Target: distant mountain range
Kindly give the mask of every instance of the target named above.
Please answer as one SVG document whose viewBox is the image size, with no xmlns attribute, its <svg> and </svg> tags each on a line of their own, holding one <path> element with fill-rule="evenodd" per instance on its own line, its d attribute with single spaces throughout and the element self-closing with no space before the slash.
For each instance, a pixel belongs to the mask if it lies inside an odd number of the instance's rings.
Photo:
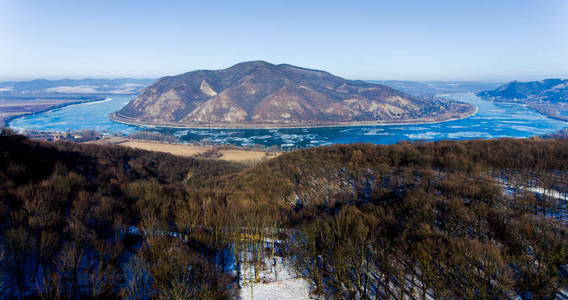
<svg viewBox="0 0 568 300">
<path fill-rule="evenodd" d="M 564 102 L 568 101 L 568 79 L 547 79 L 539 81 L 525 82 L 513 81 L 499 87 L 497 89 L 480 92 L 478 95 L 485 98 L 493 100 L 510 100 L 525 101 L 523 100 L 548 102 L 552 103 L 559 102 Z"/>
<path fill-rule="evenodd" d="M 28 81 L 0 82 L 0 95 L 12 95 L 25 96 L 42 95 L 65 94 L 137 94 L 144 88 L 151 84 L 156 79 L 144 79 L 120 78 L 118 79 L 67 79 L 53 80 L 39 79 Z"/>
<path fill-rule="evenodd" d="M 386 80 L 384 81 L 368 81 L 370 82 L 385 85 L 395 89 L 402 91 L 411 95 L 425 97 L 432 97 L 437 95 L 441 95 L 455 93 L 477 93 L 481 91 L 498 88 L 503 83 L 487 82 L 465 81 L 455 81 L 451 82 L 441 81 L 425 81 L 427 82 L 409 81 Z"/>
<path fill-rule="evenodd" d="M 261 61 L 239 63 L 225 70 L 199 70 L 175 76 L 163 77 L 144 90 L 140 95 L 119 111 L 110 116 L 115 120 L 128 123 L 190 127 L 273 127 L 318 126 L 352 124 L 366 124 L 412 122 L 428 122 L 439 121 L 466 116 L 472 113 L 474 108 L 467 104 L 434 100 L 413 96 L 386 86 L 362 81 L 347 80 L 323 71 L 308 69 L 285 64 L 276 65 Z"/>
</svg>

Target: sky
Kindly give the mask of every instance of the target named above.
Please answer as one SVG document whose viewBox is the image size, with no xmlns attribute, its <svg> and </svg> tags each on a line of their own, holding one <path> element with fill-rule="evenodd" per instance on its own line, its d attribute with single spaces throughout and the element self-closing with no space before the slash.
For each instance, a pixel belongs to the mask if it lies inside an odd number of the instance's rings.
<svg viewBox="0 0 568 300">
<path fill-rule="evenodd" d="M 376 80 L 466 80 L 489 81 L 532 80 L 568 76 L 568 0 L 469 0 L 425 0 L 285 1 L 192 1 L 102 0 L 90 1 L 0 0 L 0 80 L 26 80 L 38 78 L 116 78 L 120 77 L 155 78 L 200 69 L 223 69 L 242 61 L 262 60 L 324 70 L 349 79 Z"/>
</svg>

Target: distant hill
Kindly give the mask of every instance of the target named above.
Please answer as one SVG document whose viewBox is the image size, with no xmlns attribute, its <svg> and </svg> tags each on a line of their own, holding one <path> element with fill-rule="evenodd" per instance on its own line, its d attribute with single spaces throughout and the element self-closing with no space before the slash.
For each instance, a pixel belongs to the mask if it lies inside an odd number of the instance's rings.
<svg viewBox="0 0 568 300">
<path fill-rule="evenodd" d="M 323 71 L 307 69 L 286 64 L 276 65 L 261 61 L 239 63 L 225 70 L 199 70 L 175 76 L 161 78 L 143 91 L 139 96 L 111 117 L 116 120 L 128 123 L 192 127 L 204 126 L 227 127 L 273 127 L 312 126 L 398 122 L 431 122 L 466 116 L 474 111 L 471 105 L 430 100 L 410 95 L 383 85 L 359 81 L 346 80 Z"/>
<path fill-rule="evenodd" d="M 568 121 L 568 79 L 547 79 L 539 81 L 525 82 L 513 81 L 501 86 L 497 89 L 480 92 L 478 96 L 492 101 L 516 103 L 526 105 L 530 108 L 550 118 L 556 119 L 564 121 Z"/>
<path fill-rule="evenodd" d="M 558 102 L 564 102 L 568 101 L 568 79 L 547 79 L 539 81 L 526 82 L 512 81 L 494 90 L 489 90 L 481 92 L 478 95 L 482 97 L 494 100 L 521 100 L 540 101 L 553 103 Z"/>
<path fill-rule="evenodd" d="M 370 82 L 385 85 L 398 90 L 402 91 L 411 95 L 425 97 L 432 97 L 438 95 L 454 93 L 466 93 L 468 92 L 477 93 L 484 90 L 493 89 L 499 87 L 502 83 L 466 81 L 428 81 L 424 82 L 412 81 L 405 81 L 387 80 L 385 81 L 368 81 Z"/>
<path fill-rule="evenodd" d="M 118 79 L 67 79 L 53 80 L 39 79 L 27 81 L 0 82 L 0 95 L 24 95 L 28 96 L 39 95 L 66 94 L 131 94 L 138 93 L 144 88 L 152 83 L 155 79 L 144 79 L 120 78 Z"/>
</svg>

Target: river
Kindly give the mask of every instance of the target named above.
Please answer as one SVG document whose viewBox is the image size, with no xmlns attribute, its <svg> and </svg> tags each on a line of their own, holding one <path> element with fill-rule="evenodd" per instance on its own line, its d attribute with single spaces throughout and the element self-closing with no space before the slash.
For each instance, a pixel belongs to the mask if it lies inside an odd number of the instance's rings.
<svg viewBox="0 0 568 300">
<path fill-rule="evenodd" d="M 19 130 L 27 129 L 56 131 L 94 129 L 98 131 L 125 135 L 138 130 L 151 130 L 173 135 L 186 142 L 228 144 L 250 146 L 257 144 L 267 146 L 277 145 L 283 148 L 298 148 L 339 143 L 360 143 L 391 144 L 404 140 L 422 140 L 426 141 L 443 140 L 459 140 L 463 139 L 513 137 L 519 138 L 550 133 L 568 127 L 568 123 L 548 118 L 522 105 L 494 103 L 482 99 L 471 93 L 443 95 L 448 98 L 477 105 L 478 110 L 475 115 L 464 119 L 432 124 L 337 127 L 289 129 L 181 129 L 135 126 L 117 123 L 109 119 L 108 115 L 126 105 L 135 96 L 129 95 L 109 95 L 110 100 L 69 106 L 42 113 L 20 117 L 10 122 L 10 127 Z"/>
</svg>

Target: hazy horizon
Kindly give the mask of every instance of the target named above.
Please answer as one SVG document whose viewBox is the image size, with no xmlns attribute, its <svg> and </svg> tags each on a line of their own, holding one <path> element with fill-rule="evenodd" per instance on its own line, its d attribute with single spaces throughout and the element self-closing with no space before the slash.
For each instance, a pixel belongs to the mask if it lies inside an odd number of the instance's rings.
<svg viewBox="0 0 568 300">
<path fill-rule="evenodd" d="M 347 79 L 378 80 L 504 82 L 514 80 L 526 81 L 568 77 L 568 39 L 564 29 L 568 27 L 568 2 L 561 0 L 542 1 L 482 1 L 462 3 L 444 0 L 431 3 L 416 0 L 380 3 L 365 1 L 354 4 L 325 1 L 293 1 L 281 4 L 256 1 L 204 3 L 189 3 L 185 1 L 173 1 L 166 4 L 149 1 L 100 1 L 93 3 L 79 3 L 67 0 L 54 2 L 23 0 L 11 3 L 0 1 L 0 35 L 3 45 L 0 49 L 0 81 L 14 81 L 38 79 L 124 78 L 158 78 L 200 69 L 224 69 L 242 61 L 263 60 L 276 64 L 285 63 L 308 68 L 324 70 Z"/>
<path fill-rule="evenodd" d="M 124 79 L 147 80 L 156 80 L 163 77 L 179 75 L 188 72 L 200 70 L 216 70 L 228 68 L 238 63 L 245 62 L 241 61 L 224 68 L 214 69 L 194 69 L 175 74 L 166 74 L 159 76 L 131 76 L 127 75 L 123 76 L 114 76 L 110 75 L 106 76 L 102 75 L 86 76 L 68 76 L 62 75 L 29 77 L 17 78 L 4 78 L 0 77 L 0 82 L 17 82 L 39 80 L 47 80 L 51 81 L 62 80 L 105 80 Z M 563 79 L 568 79 L 568 77 L 551 75 L 552 76 L 538 76 L 521 79 L 514 78 L 498 80 L 498 79 L 493 80 L 487 79 L 453 79 L 402 79 L 380 78 L 368 78 L 370 79 L 353 78 L 343 77 L 346 79 L 352 80 L 375 81 L 409 81 L 426 83 L 429 82 L 474 82 L 497 83 L 505 83 L 513 81 L 538 81 L 546 79 L 558 78 Z M 320 70 L 326 71 L 324 68 Z M 337 74 L 332 74 L 335 75 L 342 76 Z"/>
</svg>

